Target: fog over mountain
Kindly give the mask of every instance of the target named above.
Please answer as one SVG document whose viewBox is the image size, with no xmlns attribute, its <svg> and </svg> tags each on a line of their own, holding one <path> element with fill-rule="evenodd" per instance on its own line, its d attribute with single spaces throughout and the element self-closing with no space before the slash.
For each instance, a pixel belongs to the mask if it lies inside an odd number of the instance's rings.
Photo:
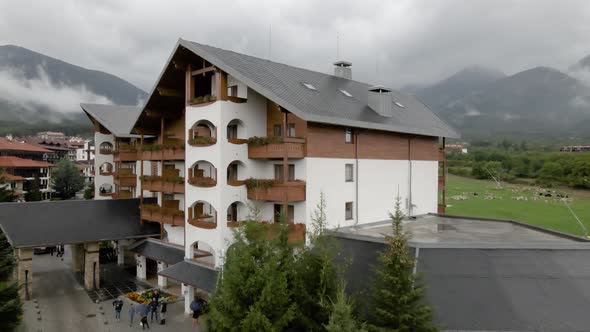
<svg viewBox="0 0 590 332">
<path fill-rule="evenodd" d="M 16 127 L 20 128 L 50 126 L 54 125 L 87 128 L 89 124 L 79 107 L 81 102 L 129 105 L 141 104 L 146 97 L 146 93 L 128 82 L 108 73 L 83 68 L 65 62 L 21 47 L 10 45 L 0 46 L 0 117 L 2 133 L 10 131 L 11 127 Z"/>
<path fill-rule="evenodd" d="M 497 71 L 483 68 L 467 68 L 436 84 L 412 91 L 433 109 L 438 115 L 460 131 L 467 138 L 497 138 L 502 137 L 525 138 L 590 138 L 590 80 L 585 80 L 590 68 L 590 55 L 572 66 L 567 73 L 548 67 L 537 67 L 506 76 Z"/>
</svg>

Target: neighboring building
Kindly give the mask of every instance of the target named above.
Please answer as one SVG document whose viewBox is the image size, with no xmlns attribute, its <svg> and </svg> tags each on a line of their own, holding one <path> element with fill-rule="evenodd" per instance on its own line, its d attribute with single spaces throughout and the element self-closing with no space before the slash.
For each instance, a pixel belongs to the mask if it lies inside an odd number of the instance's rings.
<svg viewBox="0 0 590 332">
<path fill-rule="evenodd" d="M 3 186 L 8 189 L 11 189 L 17 197 L 17 201 L 24 201 L 24 183 L 26 179 L 23 177 L 6 173 L 0 174 L 0 179 L 4 182 Z"/>
<path fill-rule="evenodd" d="M 53 152 L 49 150 L 34 144 L 32 144 L 10 140 L 6 138 L 0 138 L 0 156 L 12 156 L 21 158 L 34 160 L 41 161 L 45 161 L 52 158 Z"/>
<path fill-rule="evenodd" d="M 76 150 L 76 155 L 75 160 L 78 161 L 90 161 L 94 160 L 95 156 L 95 149 L 94 142 L 90 140 L 85 140 L 82 145 L 77 147 Z"/>
<path fill-rule="evenodd" d="M 55 166 L 52 164 L 40 161 L 27 159 L 11 156 L 0 156 L 0 168 L 2 168 L 6 174 L 19 177 L 24 179 L 22 186 L 22 193 L 25 194 L 31 187 L 34 180 L 39 179 L 39 188 L 42 194 L 42 198 L 45 200 L 50 198 L 52 193 L 51 184 L 51 168 Z"/>
<path fill-rule="evenodd" d="M 38 132 L 36 136 L 42 139 L 65 139 L 66 137 L 66 135 L 62 132 L 56 132 L 47 131 L 43 132 Z"/>
<path fill-rule="evenodd" d="M 74 161 L 76 157 L 76 149 L 64 138 L 49 138 L 31 137 L 27 137 L 23 140 L 30 144 L 39 146 L 53 152 L 53 155 L 48 155 L 44 161 L 49 162 L 55 164 L 60 160 L 66 158 L 70 160 Z"/>
<path fill-rule="evenodd" d="M 76 161 L 75 164 L 76 166 L 80 171 L 81 176 L 84 178 L 84 182 L 86 185 L 89 184 L 93 183 L 95 175 L 95 171 L 94 160 L 88 160 L 84 161 Z"/>
<path fill-rule="evenodd" d="M 257 206 L 261 220 L 274 221 L 281 211 L 301 240 L 322 192 L 327 200 L 327 216 L 331 228 L 351 226 L 385 220 L 396 196 L 401 196 L 406 214 L 412 216 L 439 211 L 439 192 L 444 198 L 444 172 L 439 171 L 439 161 L 444 160 L 444 137 L 458 138 L 457 134 L 414 96 L 379 86 L 374 86 L 351 80 L 351 63 L 335 62 L 334 75 L 328 75 L 183 40 L 179 40 L 157 81 L 144 107 L 97 105 L 80 105 L 95 125 L 95 144 L 99 148 L 95 160 L 97 198 L 124 197 L 155 197 L 158 204 L 142 204 L 141 218 L 146 222 L 157 222 L 163 225 L 163 239 L 168 247 L 183 248 L 185 261 L 167 269 L 168 262 L 153 256 L 147 258 L 158 262 L 158 273 L 182 282 L 187 308 L 195 287 L 206 288 L 182 278 L 191 269 L 207 266 L 219 267 L 232 235 L 231 230 L 249 215 L 249 206 Z M 138 252 L 138 277 L 145 278 L 148 264 L 141 248 Z M 163 247 L 154 241 L 150 246 Z"/>
<path fill-rule="evenodd" d="M 560 148 L 560 152 L 590 152 L 590 145 L 580 145 L 576 146 L 565 146 Z"/>
<path fill-rule="evenodd" d="M 462 144 L 447 144 L 446 143 L 445 148 L 447 151 L 459 151 L 464 154 L 468 153 L 468 150 L 466 146 Z"/>
</svg>

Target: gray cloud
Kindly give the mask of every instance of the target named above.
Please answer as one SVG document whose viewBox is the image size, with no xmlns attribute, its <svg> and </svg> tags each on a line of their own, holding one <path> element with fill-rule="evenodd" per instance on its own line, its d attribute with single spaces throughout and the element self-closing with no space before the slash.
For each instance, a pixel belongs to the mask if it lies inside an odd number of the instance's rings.
<svg viewBox="0 0 590 332">
<path fill-rule="evenodd" d="M 500 69 L 508 74 L 539 65 L 551 66 L 562 70 L 590 52 L 590 3 L 584 0 L 557 1 L 551 0 L 487 1 L 441 0 L 356 1 L 352 0 L 311 1 L 265 0 L 255 1 L 237 0 L 233 1 L 189 0 L 167 1 L 146 0 L 124 1 L 113 0 L 101 1 L 80 0 L 46 1 L 21 0 L 0 2 L 0 42 L 20 45 L 88 68 L 104 70 L 128 80 L 146 90 L 150 89 L 178 37 L 263 57 L 268 57 L 268 30 L 272 26 L 272 60 L 326 72 L 331 72 L 331 63 L 336 59 L 336 33 L 340 34 L 340 57 L 353 63 L 354 79 L 396 86 L 407 84 L 431 82 L 447 76 L 467 66 L 476 64 Z"/>
</svg>

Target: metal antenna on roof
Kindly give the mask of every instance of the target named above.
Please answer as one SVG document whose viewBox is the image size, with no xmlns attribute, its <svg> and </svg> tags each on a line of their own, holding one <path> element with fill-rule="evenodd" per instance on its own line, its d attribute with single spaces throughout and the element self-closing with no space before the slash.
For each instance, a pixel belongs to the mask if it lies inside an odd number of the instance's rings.
<svg viewBox="0 0 590 332">
<path fill-rule="evenodd" d="M 273 25 L 269 24 L 268 41 L 268 60 L 271 60 L 271 53 L 272 41 L 271 34 L 272 30 L 272 26 Z"/>
</svg>

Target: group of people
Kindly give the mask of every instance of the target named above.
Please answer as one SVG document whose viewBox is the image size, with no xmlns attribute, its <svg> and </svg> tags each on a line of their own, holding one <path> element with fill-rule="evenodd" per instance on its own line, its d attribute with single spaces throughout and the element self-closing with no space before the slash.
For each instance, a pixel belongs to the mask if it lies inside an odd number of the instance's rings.
<svg viewBox="0 0 590 332">
<path fill-rule="evenodd" d="M 54 252 L 56 253 L 56 257 L 63 257 L 65 250 L 65 249 L 64 245 L 58 245 L 56 246 L 51 248 L 50 251 L 51 256 L 53 256 Z"/>
<path fill-rule="evenodd" d="M 140 315 L 140 323 L 142 330 L 146 328 L 150 328 L 148 321 L 148 316 L 150 316 L 150 322 L 153 322 L 155 317 L 156 322 L 162 325 L 166 323 L 167 302 L 160 302 L 160 294 L 158 290 L 155 290 L 151 300 L 147 306 L 143 304 L 134 306 L 132 302 L 128 310 L 129 320 L 130 327 L 132 325 L 136 314 Z M 121 312 L 123 308 L 123 302 L 120 297 L 113 302 L 113 306 L 115 311 L 115 317 L 119 322 L 121 318 Z"/>
</svg>

